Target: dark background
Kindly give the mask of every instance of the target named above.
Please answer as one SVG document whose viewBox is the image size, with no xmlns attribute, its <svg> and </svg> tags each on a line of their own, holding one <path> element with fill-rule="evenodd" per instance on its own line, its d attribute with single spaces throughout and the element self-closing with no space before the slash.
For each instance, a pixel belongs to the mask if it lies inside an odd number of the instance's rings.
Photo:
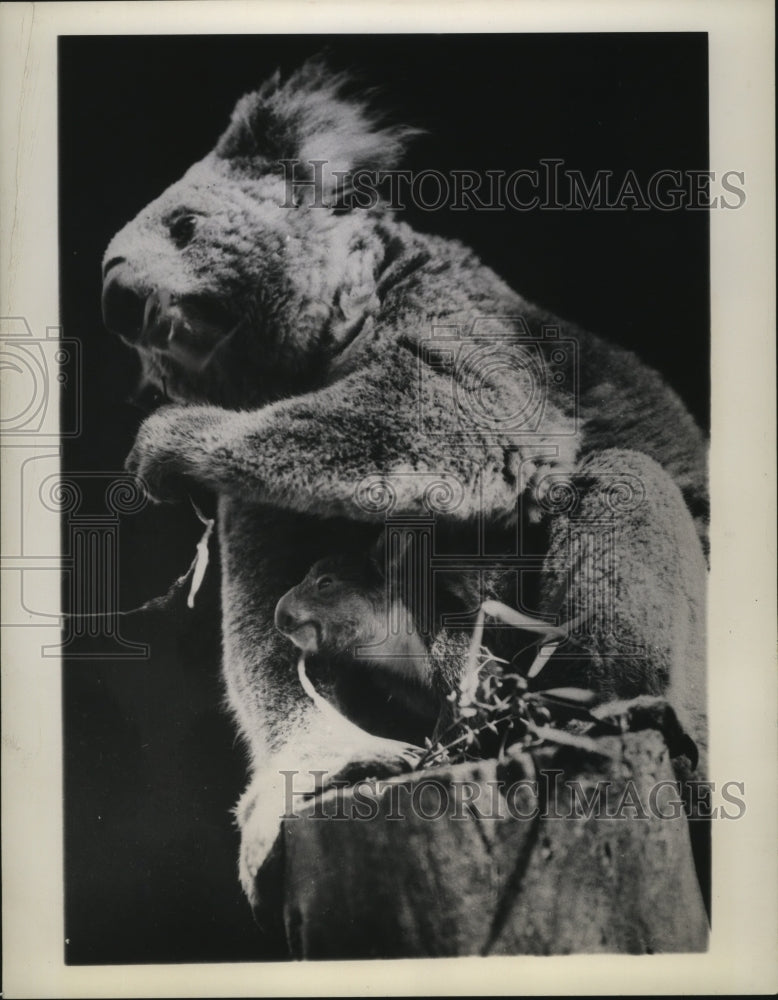
<svg viewBox="0 0 778 1000">
<path fill-rule="evenodd" d="M 533 169 L 542 157 L 558 157 L 588 177 L 603 167 L 619 177 L 632 168 L 643 181 L 658 169 L 705 170 L 708 164 L 707 37 L 701 34 L 558 35 L 62 37 L 59 50 L 61 307 L 64 335 L 82 341 L 84 432 L 63 446 L 67 471 L 120 470 L 143 414 L 127 401 L 138 377 L 135 356 L 101 328 L 99 265 L 111 235 L 212 147 L 239 95 L 256 87 L 278 66 L 286 74 L 308 56 L 326 50 L 333 68 L 356 68 L 367 86 L 381 87 L 379 101 L 393 119 L 426 128 L 403 165 L 410 169 Z M 237 837 L 228 812 L 243 789 L 245 760 L 222 702 L 215 572 L 196 612 L 128 617 L 122 629 L 152 644 L 149 660 L 101 662 L 72 658 L 65 663 L 66 959 L 74 963 L 244 960 L 268 955 L 239 891 L 236 873 Z M 701 424 L 707 426 L 709 403 L 709 306 L 708 213 L 704 211 L 599 211 L 461 212 L 408 210 L 404 216 L 419 229 L 458 237 L 527 298 L 640 353 L 675 385 Z M 165 591 L 190 563 L 202 526 L 185 508 L 155 507 L 122 519 L 120 534 L 120 605 L 128 610 Z"/>
</svg>

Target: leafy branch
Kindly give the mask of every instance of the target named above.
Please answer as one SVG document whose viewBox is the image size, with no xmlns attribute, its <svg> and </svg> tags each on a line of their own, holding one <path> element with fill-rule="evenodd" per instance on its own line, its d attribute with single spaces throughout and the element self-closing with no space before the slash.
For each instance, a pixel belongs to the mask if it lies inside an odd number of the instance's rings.
<svg viewBox="0 0 778 1000">
<path fill-rule="evenodd" d="M 494 754 L 500 758 L 510 746 L 520 743 L 526 748 L 552 741 L 593 750 L 594 742 L 582 734 L 565 731 L 559 725 L 578 713 L 585 716 L 598 699 L 594 692 L 575 688 L 533 692 L 529 691 L 529 681 L 537 676 L 559 645 L 579 620 L 558 627 L 532 618 L 496 601 L 486 601 L 482 606 L 474 627 L 466 668 L 458 686 L 448 697 L 453 706 L 454 719 L 449 726 L 433 740 L 426 739 L 426 751 L 419 761 L 417 769 L 467 761 Z M 525 675 L 512 671 L 511 663 L 494 655 L 482 642 L 486 614 L 518 629 L 540 632 L 538 653 Z"/>
</svg>

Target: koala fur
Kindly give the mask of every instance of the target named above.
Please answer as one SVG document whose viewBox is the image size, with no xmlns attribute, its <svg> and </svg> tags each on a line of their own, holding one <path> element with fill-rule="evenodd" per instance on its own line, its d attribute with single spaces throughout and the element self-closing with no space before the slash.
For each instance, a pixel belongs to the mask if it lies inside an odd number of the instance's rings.
<svg viewBox="0 0 778 1000">
<path fill-rule="evenodd" d="M 611 602 L 610 626 L 572 642 L 578 680 L 618 695 L 669 692 L 694 718 L 693 735 L 705 741 L 704 634 L 706 442 L 676 392 L 639 358 L 529 304 L 459 242 L 416 232 L 381 207 L 346 212 L 321 206 L 307 186 L 293 202 L 276 161 L 297 160 L 302 179 L 309 160 L 326 161 L 318 176 L 326 203 L 338 172 L 395 166 L 411 131 L 381 126 L 360 99 L 348 96 L 348 81 L 312 61 L 282 83 L 277 76 L 238 102 L 230 124 L 213 149 L 115 235 L 104 255 L 103 309 L 106 325 L 139 351 L 145 379 L 173 401 L 144 421 L 127 462 L 157 499 L 177 499 L 202 486 L 217 495 L 223 581 L 224 675 L 229 701 L 251 753 L 252 780 L 236 811 L 242 834 L 240 870 L 245 891 L 254 900 L 256 875 L 274 840 L 284 808 L 281 769 L 341 771 L 355 756 L 406 766 L 407 753 L 375 737 L 372 750 L 318 709 L 300 688 L 292 645 L 273 627 L 276 602 L 337 539 L 367 540 L 387 518 L 436 516 L 450 527 L 482 525 L 513 537 L 533 522 L 548 526 L 538 613 L 570 618 L 603 591 Z M 577 344 L 576 358 L 558 361 L 550 332 Z M 605 524 L 612 540 L 607 557 L 590 541 Z M 443 327 L 446 349 L 428 350 Z"/>
</svg>

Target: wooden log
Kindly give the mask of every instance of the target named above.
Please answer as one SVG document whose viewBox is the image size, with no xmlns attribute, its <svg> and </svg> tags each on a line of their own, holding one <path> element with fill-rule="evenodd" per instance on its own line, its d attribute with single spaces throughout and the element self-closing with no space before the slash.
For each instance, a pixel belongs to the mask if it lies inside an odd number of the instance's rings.
<svg viewBox="0 0 778 1000">
<path fill-rule="evenodd" d="M 597 752 L 565 747 L 516 754 L 502 765 L 493 760 L 426 771 L 370 786 L 331 792 L 285 821 L 271 867 L 261 873 L 260 892 L 281 876 L 280 888 L 264 897 L 276 911 L 269 921 L 282 928 L 293 958 L 339 959 L 528 954 L 698 952 L 707 948 L 708 923 L 691 856 L 687 820 L 682 813 L 665 745 L 659 732 L 649 730 L 596 740 Z"/>
</svg>

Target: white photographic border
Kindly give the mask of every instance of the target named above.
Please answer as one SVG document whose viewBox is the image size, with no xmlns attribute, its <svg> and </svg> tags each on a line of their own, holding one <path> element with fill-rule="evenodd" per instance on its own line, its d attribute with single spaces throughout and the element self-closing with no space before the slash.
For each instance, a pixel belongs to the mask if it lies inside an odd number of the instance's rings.
<svg viewBox="0 0 778 1000">
<path fill-rule="evenodd" d="M 711 776 L 745 783 L 746 813 L 739 820 L 713 822 L 713 924 L 708 953 L 699 955 L 474 958 L 396 961 L 67 967 L 64 963 L 61 683 L 57 660 L 40 658 L 41 643 L 57 641 L 57 629 L 5 628 L 3 632 L 3 768 L 2 772 L 3 974 L 6 997 L 461 995 L 771 993 L 777 989 L 778 747 L 775 624 L 775 330 L 774 13 L 769 0 L 610 0 L 493 0 L 489 3 L 422 0 L 387 2 L 308 0 L 173 2 L 14 3 L 0 7 L 1 197 L 0 315 L 24 316 L 34 332 L 58 324 L 57 176 L 57 36 L 63 34 L 212 34 L 245 33 L 706 31 L 710 37 L 710 170 L 744 172 L 745 204 L 735 211 L 711 211 L 712 364 L 711 483 L 712 504 L 709 645 Z M 4 454 L 3 552 L 12 551 L 19 503 Z M 59 607 L 55 582 L 45 606 Z"/>
</svg>

